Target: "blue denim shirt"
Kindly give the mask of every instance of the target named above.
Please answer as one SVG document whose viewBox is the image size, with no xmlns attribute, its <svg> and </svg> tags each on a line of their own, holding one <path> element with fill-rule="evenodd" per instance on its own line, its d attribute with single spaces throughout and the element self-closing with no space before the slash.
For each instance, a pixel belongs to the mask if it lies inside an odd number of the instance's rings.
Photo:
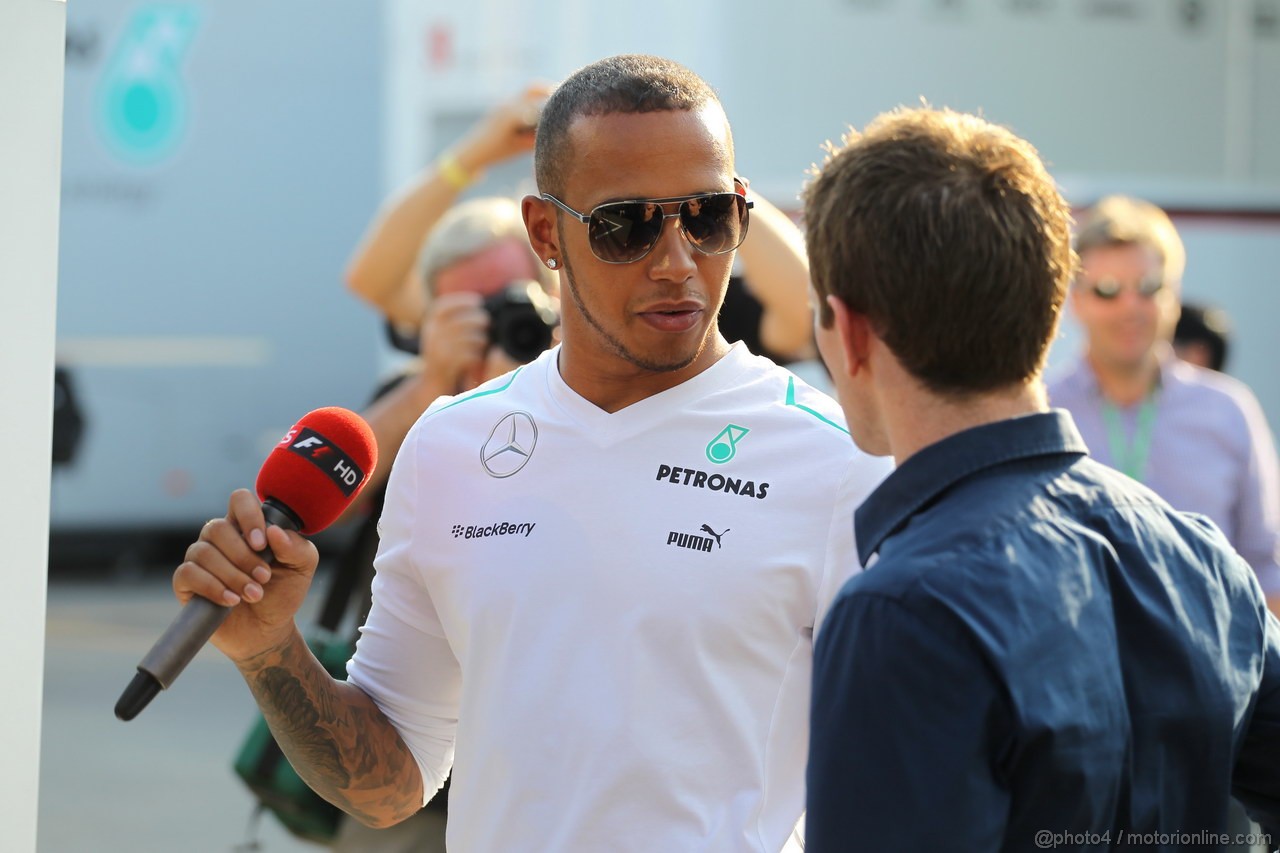
<svg viewBox="0 0 1280 853">
<path fill-rule="evenodd" d="M 1013 851 L 1045 849 L 1212 850 L 1225 840 L 1228 796 L 1233 792 L 1266 827 L 1280 830 L 1280 623 L 1268 615 L 1255 575 L 1210 521 L 1174 511 L 1150 490 L 1091 460 L 1069 414 L 1058 410 L 981 426 L 949 437 L 908 458 L 856 512 L 855 530 L 864 571 L 844 585 L 817 637 L 808 782 L 807 851 Z"/>
</svg>

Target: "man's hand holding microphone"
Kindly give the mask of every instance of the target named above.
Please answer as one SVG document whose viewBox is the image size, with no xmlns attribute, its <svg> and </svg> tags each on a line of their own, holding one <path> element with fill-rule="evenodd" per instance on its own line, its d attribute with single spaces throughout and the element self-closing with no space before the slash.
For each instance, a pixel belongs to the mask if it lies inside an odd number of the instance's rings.
<svg viewBox="0 0 1280 853">
<path fill-rule="evenodd" d="M 245 489 L 232 493 L 227 517 L 206 523 L 174 575 L 173 588 L 184 608 L 138 666 L 138 673 L 117 702 L 115 713 L 121 720 L 131 720 L 163 689 L 168 688 L 203 645 L 212 638 L 216 646 L 238 665 L 289 640 L 296 632 L 293 618 L 305 597 L 318 561 L 317 550 L 305 537 L 326 528 L 358 494 L 376 464 L 377 450 L 372 431 L 357 414 L 332 406 L 310 412 L 289 430 L 264 462 L 256 483 L 257 496 Z"/>
</svg>

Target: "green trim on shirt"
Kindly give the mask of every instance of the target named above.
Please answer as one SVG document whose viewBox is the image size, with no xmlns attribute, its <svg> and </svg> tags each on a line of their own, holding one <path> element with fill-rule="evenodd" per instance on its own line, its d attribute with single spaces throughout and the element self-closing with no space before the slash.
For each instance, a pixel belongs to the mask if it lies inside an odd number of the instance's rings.
<svg viewBox="0 0 1280 853">
<path fill-rule="evenodd" d="M 516 377 L 523 369 L 523 365 L 514 370 L 506 383 L 499 387 L 484 391 L 480 391 L 458 399 L 438 409 L 435 413 L 441 412 L 456 405 L 478 398 L 499 393 L 508 389 Z"/>
<path fill-rule="evenodd" d="M 821 421 L 835 428 L 846 435 L 851 435 L 846 428 L 826 417 L 817 411 L 809 407 L 796 402 L 795 393 L 795 378 L 793 376 L 788 378 L 788 385 L 785 406 L 794 407 L 806 412 Z"/>
</svg>

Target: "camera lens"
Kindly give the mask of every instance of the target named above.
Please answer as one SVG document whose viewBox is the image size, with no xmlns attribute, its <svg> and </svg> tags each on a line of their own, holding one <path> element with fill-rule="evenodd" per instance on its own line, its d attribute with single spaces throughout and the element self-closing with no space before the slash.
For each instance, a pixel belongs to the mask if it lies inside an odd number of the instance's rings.
<svg viewBox="0 0 1280 853">
<path fill-rule="evenodd" d="M 558 318 L 550 300 L 538 284 L 531 282 L 513 284 L 486 299 L 484 305 L 490 316 L 490 339 L 518 363 L 528 363 L 549 348 L 552 342 L 552 331 L 558 323 Z"/>
</svg>

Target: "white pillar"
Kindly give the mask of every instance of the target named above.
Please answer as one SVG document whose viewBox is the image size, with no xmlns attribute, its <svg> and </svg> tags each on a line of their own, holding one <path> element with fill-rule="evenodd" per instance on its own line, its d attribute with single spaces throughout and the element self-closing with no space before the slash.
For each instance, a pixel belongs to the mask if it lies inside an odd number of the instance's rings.
<svg viewBox="0 0 1280 853">
<path fill-rule="evenodd" d="M 66 4 L 57 0 L 1 0 L 0 5 L 0 413 L 0 488 L 4 497 L 0 501 L 0 578 L 5 606 L 0 622 L 0 653 L 5 661 L 0 709 L 0 756 L 4 756 L 5 773 L 0 774 L 0 844 L 6 852 L 27 853 L 36 849 L 37 807 L 49 520 L 52 404 Z"/>
</svg>

